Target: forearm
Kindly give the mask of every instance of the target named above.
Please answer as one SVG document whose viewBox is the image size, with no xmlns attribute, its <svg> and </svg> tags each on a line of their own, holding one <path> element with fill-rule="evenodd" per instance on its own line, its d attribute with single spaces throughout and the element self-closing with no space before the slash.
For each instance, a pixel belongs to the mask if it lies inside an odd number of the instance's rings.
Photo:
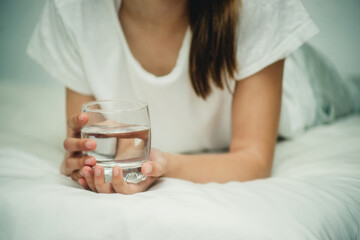
<svg viewBox="0 0 360 240">
<path fill-rule="evenodd" d="M 198 183 L 216 182 L 221 183 L 232 181 L 247 181 L 262 178 L 270 177 L 271 168 L 270 164 L 266 164 L 255 156 L 244 151 L 234 152 L 218 154 L 208 154 L 194 155 L 174 154 L 164 153 L 168 163 L 166 174 L 163 176 L 183 179 Z"/>
</svg>

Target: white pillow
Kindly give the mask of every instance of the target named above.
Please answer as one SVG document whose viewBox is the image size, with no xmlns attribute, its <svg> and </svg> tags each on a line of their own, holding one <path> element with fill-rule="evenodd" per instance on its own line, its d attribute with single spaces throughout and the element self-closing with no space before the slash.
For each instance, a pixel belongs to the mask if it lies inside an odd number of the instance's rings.
<svg viewBox="0 0 360 240">
<path fill-rule="evenodd" d="M 318 96 L 317 91 L 314 95 L 314 90 L 312 86 L 321 86 L 327 83 L 338 82 L 338 84 L 343 81 L 331 61 L 308 44 L 304 44 L 303 46 L 294 52 L 286 59 L 285 64 L 283 86 L 282 104 L 281 111 L 279 129 L 279 135 L 286 138 L 293 138 L 303 133 L 308 128 L 313 126 L 318 123 L 317 117 L 320 111 L 319 106 L 322 96 Z"/>
</svg>

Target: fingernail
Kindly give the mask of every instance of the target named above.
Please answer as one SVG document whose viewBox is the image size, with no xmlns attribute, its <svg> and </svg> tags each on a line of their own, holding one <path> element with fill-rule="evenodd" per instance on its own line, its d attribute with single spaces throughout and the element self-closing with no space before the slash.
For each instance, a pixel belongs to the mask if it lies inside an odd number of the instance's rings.
<svg viewBox="0 0 360 240">
<path fill-rule="evenodd" d="M 92 141 L 88 141 L 85 143 L 85 147 L 90 150 L 91 148 L 92 150 L 92 144 L 93 146 Z"/>
<path fill-rule="evenodd" d="M 144 168 L 144 173 L 147 174 L 151 173 L 152 169 L 152 166 L 150 165 L 145 165 Z"/>
<path fill-rule="evenodd" d="M 81 113 L 78 117 L 79 121 L 81 122 L 85 120 L 85 114 Z"/>
<path fill-rule="evenodd" d="M 85 164 L 88 165 L 92 165 L 92 158 L 88 158 L 85 160 Z"/>
<path fill-rule="evenodd" d="M 118 176 L 120 173 L 120 172 L 118 168 L 114 168 L 113 173 L 114 176 Z"/>
<path fill-rule="evenodd" d="M 101 169 L 97 168 L 95 168 L 95 176 L 100 176 L 101 174 Z"/>
<path fill-rule="evenodd" d="M 90 172 L 88 171 L 82 171 L 84 176 L 86 177 L 90 177 Z"/>
</svg>

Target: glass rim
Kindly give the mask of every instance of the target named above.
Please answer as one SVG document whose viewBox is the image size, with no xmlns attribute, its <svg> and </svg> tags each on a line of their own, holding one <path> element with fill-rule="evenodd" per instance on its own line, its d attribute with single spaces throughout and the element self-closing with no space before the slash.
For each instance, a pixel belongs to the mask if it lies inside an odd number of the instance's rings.
<svg viewBox="0 0 360 240">
<path fill-rule="evenodd" d="M 140 100 L 132 99 L 110 99 L 108 100 L 98 100 L 87 102 L 82 105 L 82 112 L 117 112 L 134 111 L 139 110 L 148 109 L 148 103 L 144 101 Z M 121 109 L 106 110 L 100 109 L 93 109 L 89 108 L 89 106 L 97 104 L 106 103 L 129 103 L 131 102 L 136 103 L 140 105 L 141 106 L 133 107 L 128 107 Z"/>
</svg>

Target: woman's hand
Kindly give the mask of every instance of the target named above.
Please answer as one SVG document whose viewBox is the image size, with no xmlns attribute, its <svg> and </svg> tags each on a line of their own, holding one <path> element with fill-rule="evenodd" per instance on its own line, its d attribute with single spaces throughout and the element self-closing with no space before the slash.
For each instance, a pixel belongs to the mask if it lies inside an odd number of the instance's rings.
<svg viewBox="0 0 360 240">
<path fill-rule="evenodd" d="M 78 182 L 86 189 L 91 190 L 95 192 L 104 193 L 110 193 L 133 194 L 139 192 L 145 191 L 153 184 L 156 179 L 165 174 L 167 167 L 167 161 L 160 150 L 152 149 L 150 155 L 150 161 L 144 163 L 141 170 L 143 174 L 147 176 L 146 180 L 143 181 L 137 184 L 127 183 L 123 178 L 122 169 L 119 167 L 113 167 L 112 178 L 112 183 L 105 183 L 104 169 L 100 166 L 95 166 L 93 171 L 90 166 L 84 166 L 81 171 L 81 175 L 85 177 L 86 183 Z"/>
<path fill-rule="evenodd" d="M 72 132 L 67 135 L 71 136 L 65 139 L 63 144 L 66 152 L 61 168 L 61 173 L 65 175 L 70 176 L 75 181 L 79 182 L 83 187 L 86 182 L 84 178 L 81 175 L 80 169 L 86 166 L 92 167 L 96 165 L 96 160 L 90 156 L 83 156 L 82 151 L 91 151 L 95 150 L 96 146 L 96 142 L 92 140 L 84 139 L 80 139 L 80 133 L 81 127 L 87 123 L 88 119 L 88 115 L 85 113 L 80 113 L 68 119 L 68 126 L 71 131 Z"/>
</svg>

